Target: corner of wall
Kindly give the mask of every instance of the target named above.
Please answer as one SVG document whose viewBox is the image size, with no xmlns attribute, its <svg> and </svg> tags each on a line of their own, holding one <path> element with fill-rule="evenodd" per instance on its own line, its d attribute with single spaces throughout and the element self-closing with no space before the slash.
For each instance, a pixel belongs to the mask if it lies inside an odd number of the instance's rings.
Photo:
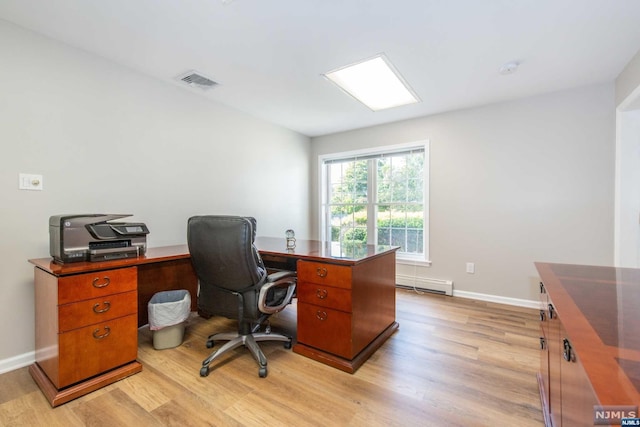
<svg viewBox="0 0 640 427">
<path fill-rule="evenodd" d="M 616 106 L 620 106 L 620 104 L 640 86 L 640 52 L 639 50 L 629 62 L 615 80 L 615 96 Z"/>
</svg>

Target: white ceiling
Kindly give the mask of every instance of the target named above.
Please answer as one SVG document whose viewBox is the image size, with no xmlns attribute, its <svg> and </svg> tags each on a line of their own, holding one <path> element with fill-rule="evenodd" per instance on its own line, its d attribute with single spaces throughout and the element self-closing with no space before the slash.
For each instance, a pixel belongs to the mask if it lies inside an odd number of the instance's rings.
<svg viewBox="0 0 640 427">
<path fill-rule="evenodd" d="M 591 84 L 613 81 L 640 47 L 640 0 L 200 0 L 0 0 L 0 18 L 104 57 L 174 85 L 184 86 L 174 78 L 194 68 L 220 84 L 207 92 L 187 87 L 184 89 L 310 136 L 320 135 Z M 323 78 L 321 73 L 384 52 L 421 99 L 421 103 L 373 113 Z M 516 60 L 521 64 L 516 73 L 504 76 L 497 73 L 503 63 Z"/>
</svg>

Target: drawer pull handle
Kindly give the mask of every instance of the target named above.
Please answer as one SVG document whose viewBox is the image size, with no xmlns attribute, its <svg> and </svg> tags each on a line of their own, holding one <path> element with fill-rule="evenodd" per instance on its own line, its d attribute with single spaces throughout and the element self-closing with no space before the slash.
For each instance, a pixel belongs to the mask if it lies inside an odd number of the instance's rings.
<svg viewBox="0 0 640 427">
<path fill-rule="evenodd" d="M 105 326 L 104 329 L 105 330 L 104 334 L 100 335 L 99 334 L 100 330 L 99 328 L 94 330 L 93 333 L 93 337 L 96 339 L 102 339 L 107 337 L 110 333 L 110 328 L 107 326 Z"/>
<path fill-rule="evenodd" d="M 544 321 L 546 317 L 545 311 L 544 310 L 540 310 L 540 321 Z"/>
<path fill-rule="evenodd" d="M 324 299 L 327 297 L 328 293 L 329 292 L 325 289 L 317 289 L 316 293 L 316 297 L 319 299 Z"/>
<path fill-rule="evenodd" d="M 93 279 L 92 284 L 95 288 L 102 288 L 108 286 L 110 283 L 110 278 L 106 276 L 103 278 L 104 282 L 100 283 L 100 278 L 97 277 Z"/>
<path fill-rule="evenodd" d="M 553 319 L 556 317 L 555 312 L 554 306 L 551 304 L 549 304 L 548 307 L 549 319 Z"/>
<path fill-rule="evenodd" d="M 103 304 L 104 308 L 100 309 L 99 310 L 100 304 L 101 303 L 96 303 L 93 307 L 93 311 L 96 313 L 102 313 L 107 312 L 110 308 L 110 302 L 108 301 L 104 301 Z"/>
<path fill-rule="evenodd" d="M 564 338 L 563 341 L 563 357 L 565 361 L 570 362 L 574 362 L 576 361 L 575 354 L 572 350 L 573 350 L 571 344 L 568 339 Z"/>
<path fill-rule="evenodd" d="M 326 277 L 328 272 L 326 268 L 324 268 L 318 267 L 316 270 L 318 276 L 321 277 Z"/>
<path fill-rule="evenodd" d="M 318 310 L 316 313 L 316 316 L 318 320 L 322 321 L 326 320 L 328 316 L 326 312 Z"/>
</svg>

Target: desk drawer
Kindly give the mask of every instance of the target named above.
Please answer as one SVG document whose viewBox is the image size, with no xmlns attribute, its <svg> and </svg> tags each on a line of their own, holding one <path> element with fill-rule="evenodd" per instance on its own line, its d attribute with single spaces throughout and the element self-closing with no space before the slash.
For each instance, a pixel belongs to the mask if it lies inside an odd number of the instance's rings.
<svg viewBox="0 0 640 427">
<path fill-rule="evenodd" d="M 137 289 L 137 271 L 136 267 L 127 267 L 118 269 L 94 272 L 62 277 L 58 281 L 58 304 L 61 305 L 83 300 L 101 297 L 108 295 L 130 291 Z"/>
<path fill-rule="evenodd" d="M 351 341 L 352 330 L 351 326 L 352 314 L 302 302 L 298 302 L 298 311 L 297 338 L 298 342 L 321 350 L 330 353 L 349 359 L 354 357 Z"/>
<path fill-rule="evenodd" d="M 59 328 L 59 332 L 64 332 L 131 314 L 137 314 L 137 291 L 128 291 L 130 292 L 121 293 L 59 306 L 58 310 Z"/>
<path fill-rule="evenodd" d="M 59 335 L 59 359 L 60 363 L 58 379 L 50 378 L 55 384 L 57 388 L 61 388 L 133 361 L 137 358 L 137 316 L 134 314 L 78 329 L 68 332 Z"/>
<path fill-rule="evenodd" d="M 352 281 L 352 271 L 351 267 L 317 262 L 303 261 L 298 261 L 297 274 L 299 281 L 350 289 Z"/>
<path fill-rule="evenodd" d="M 301 302 L 313 304 L 338 310 L 346 312 L 351 312 L 351 290 L 343 289 L 311 283 L 299 282 L 298 281 L 297 292 L 298 301 Z"/>
</svg>

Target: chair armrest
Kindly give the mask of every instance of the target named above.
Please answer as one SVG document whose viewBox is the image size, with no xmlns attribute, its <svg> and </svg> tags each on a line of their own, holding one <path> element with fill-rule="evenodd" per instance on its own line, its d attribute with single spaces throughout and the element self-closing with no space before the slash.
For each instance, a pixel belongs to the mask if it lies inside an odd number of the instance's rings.
<svg viewBox="0 0 640 427">
<path fill-rule="evenodd" d="M 278 312 L 285 308 L 290 302 L 294 294 L 296 287 L 296 273 L 289 271 L 281 271 L 271 274 L 267 277 L 267 281 L 260 289 L 258 300 L 258 307 L 261 312 L 269 314 L 273 314 Z M 285 296 L 281 303 L 275 306 L 268 306 L 266 300 L 268 293 L 273 288 L 286 288 L 287 291 Z"/>
<path fill-rule="evenodd" d="M 267 276 L 267 282 L 275 282 L 288 277 L 296 277 L 296 272 L 283 270 L 282 271 L 278 271 L 271 274 Z"/>
</svg>

